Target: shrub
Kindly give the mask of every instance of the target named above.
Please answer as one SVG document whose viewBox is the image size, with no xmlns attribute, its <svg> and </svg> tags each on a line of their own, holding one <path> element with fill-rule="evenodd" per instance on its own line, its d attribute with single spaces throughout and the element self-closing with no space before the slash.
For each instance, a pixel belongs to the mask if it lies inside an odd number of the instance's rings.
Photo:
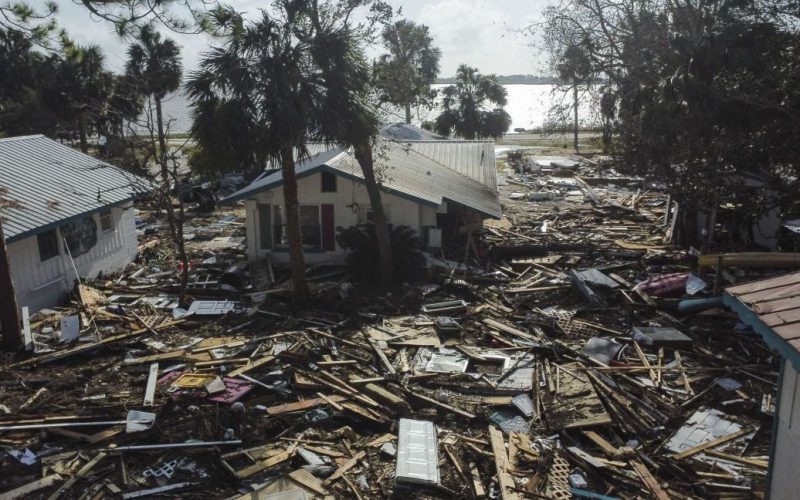
<svg viewBox="0 0 800 500">
<path fill-rule="evenodd" d="M 373 223 L 365 226 L 352 226 L 346 229 L 338 228 L 337 242 L 340 246 L 348 251 L 345 262 L 348 271 L 355 281 L 366 284 L 375 285 L 380 282 L 380 259 L 377 238 Z M 422 244 L 415 230 L 405 225 L 395 226 L 389 225 L 395 283 L 413 279 L 417 277 L 426 260 L 422 254 Z"/>
</svg>

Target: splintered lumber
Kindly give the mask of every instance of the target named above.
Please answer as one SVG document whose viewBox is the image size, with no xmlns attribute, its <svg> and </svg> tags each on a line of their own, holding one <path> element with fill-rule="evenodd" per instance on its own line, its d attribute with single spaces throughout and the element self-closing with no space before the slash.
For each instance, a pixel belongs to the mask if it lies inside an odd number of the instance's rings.
<svg viewBox="0 0 800 500">
<path fill-rule="evenodd" d="M 631 460 L 629 463 L 636 473 L 640 478 L 647 488 L 654 496 L 658 500 L 670 500 L 669 496 L 656 479 L 649 471 L 644 464 L 637 460 Z"/>
<path fill-rule="evenodd" d="M 323 485 L 327 486 L 334 481 L 343 476 L 346 472 L 357 464 L 358 460 L 362 459 L 366 454 L 367 452 L 361 451 L 352 458 L 339 467 L 329 478 L 323 481 Z"/>
<path fill-rule="evenodd" d="M 472 484 L 476 500 L 481 500 L 486 497 L 486 493 L 481 480 L 478 469 L 474 463 L 470 463 L 470 471 L 472 480 Z"/>
<path fill-rule="evenodd" d="M 29 497 L 32 494 L 37 491 L 51 486 L 63 478 L 58 474 L 52 474 L 39 480 L 19 487 L 13 490 L 0 494 L 0 500 L 15 500 Z"/>
<path fill-rule="evenodd" d="M 245 366 L 239 368 L 230 372 L 227 376 L 232 378 L 267 364 L 276 359 L 276 356 L 265 356 Z"/>
<path fill-rule="evenodd" d="M 69 489 L 79 480 L 87 475 L 101 460 L 107 456 L 107 452 L 100 452 L 91 460 L 86 464 L 71 478 L 66 482 L 55 492 L 50 496 L 49 496 L 47 500 L 55 500 L 60 497 L 63 492 Z"/>
<path fill-rule="evenodd" d="M 450 405 L 440 402 L 436 400 L 423 395 L 419 394 L 415 392 L 409 392 L 409 394 L 417 398 L 427 402 L 435 406 L 451 411 L 467 418 L 471 419 L 475 418 L 475 415 Z"/>
<path fill-rule="evenodd" d="M 234 471 L 235 476 L 239 479 L 244 479 L 263 470 L 267 469 L 285 461 L 290 459 L 294 452 L 284 451 L 269 458 L 239 471 Z"/>
<path fill-rule="evenodd" d="M 589 439 L 597 445 L 608 455 L 614 457 L 620 456 L 621 454 L 620 450 L 612 445 L 602 437 L 593 431 L 583 431 L 583 435 Z"/>
<path fill-rule="evenodd" d="M 752 432 L 752 429 L 748 428 L 744 428 L 732 433 L 713 440 L 688 449 L 671 456 L 674 460 L 680 460 L 704 451 L 705 450 L 733 440 Z"/>
<path fill-rule="evenodd" d="M 749 466 L 766 470 L 770 464 L 766 461 L 746 458 L 721 452 L 714 450 L 706 449 L 702 453 L 715 457 Z"/>
<path fill-rule="evenodd" d="M 396 374 L 396 371 L 391 363 L 383 352 L 380 348 L 375 340 L 370 338 L 366 332 L 362 330 L 362 333 L 365 338 L 378 358 L 384 366 L 389 373 L 393 375 Z"/>
<path fill-rule="evenodd" d="M 267 409 L 267 414 L 272 415 L 276 415 L 307 410 L 319 406 L 329 404 L 329 400 L 338 403 L 348 400 L 348 398 L 344 396 L 335 395 L 329 396 L 325 399 L 319 398 L 314 398 L 303 401 L 269 407 Z"/>
<path fill-rule="evenodd" d="M 467 477 L 464 472 L 461 466 L 448 445 L 444 445 L 443 448 L 447 457 L 451 462 L 455 468 L 460 477 L 466 482 L 468 481 Z"/>
<path fill-rule="evenodd" d="M 372 383 L 367 383 L 362 388 L 373 396 L 386 402 L 392 406 L 402 406 L 406 405 L 406 401 L 382 387 Z"/>
<path fill-rule="evenodd" d="M 680 378 L 683 384 L 685 389 L 690 395 L 696 394 L 690 385 L 688 380 L 682 362 L 681 354 L 677 351 L 675 351 L 675 361 L 680 373 Z"/>
<path fill-rule="evenodd" d="M 331 406 L 335 409 L 339 411 L 344 411 L 344 407 L 341 406 L 341 405 L 319 392 L 317 392 L 317 396 L 325 401 Z"/>
<path fill-rule="evenodd" d="M 497 475 L 500 486 L 502 500 L 518 500 L 518 496 L 515 490 L 516 486 L 512 477 L 508 472 L 509 466 L 509 461 L 503 437 L 502 432 L 492 426 L 489 426 L 489 432 L 492 449 L 495 461 Z"/>
<path fill-rule="evenodd" d="M 375 408 L 380 407 L 380 404 L 363 394 L 357 389 L 349 385 L 341 379 L 326 371 L 321 371 L 319 374 L 327 380 L 307 374 L 310 379 L 324 384 L 331 388 L 343 393 L 366 404 L 371 407 Z"/>
<path fill-rule="evenodd" d="M 635 351 L 638 357 L 644 366 L 644 367 L 648 369 L 650 379 L 654 382 L 658 381 L 655 373 L 646 357 L 638 343 L 638 342 L 634 341 L 633 343 Z"/>
<path fill-rule="evenodd" d="M 500 322 L 490 318 L 484 318 L 483 323 L 490 328 L 504 332 L 508 334 L 516 336 L 527 340 L 536 341 L 541 340 L 536 337 L 528 333 L 516 328 L 512 327 Z"/>
</svg>

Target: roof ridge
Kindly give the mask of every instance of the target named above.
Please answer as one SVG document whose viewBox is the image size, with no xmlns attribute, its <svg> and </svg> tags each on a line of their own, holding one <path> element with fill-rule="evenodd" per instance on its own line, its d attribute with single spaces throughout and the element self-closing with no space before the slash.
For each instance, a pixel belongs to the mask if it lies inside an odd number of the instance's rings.
<svg viewBox="0 0 800 500">
<path fill-rule="evenodd" d="M 35 135 L 17 136 L 4 138 L 0 138 L 0 142 L 9 142 L 25 140 L 37 138 L 41 138 L 46 137 L 42 134 L 33 134 Z"/>
</svg>

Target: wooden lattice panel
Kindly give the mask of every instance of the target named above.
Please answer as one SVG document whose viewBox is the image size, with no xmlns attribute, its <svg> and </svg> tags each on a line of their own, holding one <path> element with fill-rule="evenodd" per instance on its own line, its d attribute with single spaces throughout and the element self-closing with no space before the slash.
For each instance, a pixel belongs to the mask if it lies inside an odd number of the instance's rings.
<svg viewBox="0 0 800 500">
<path fill-rule="evenodd" d="M 559 500 L 569 500 L 573 497 L 570 490 L 569 479 L 570 467 L 568 462 L 559 455 L 556 455 L 548 475 L 549 491 L 549 497 Z"/>
</svg>

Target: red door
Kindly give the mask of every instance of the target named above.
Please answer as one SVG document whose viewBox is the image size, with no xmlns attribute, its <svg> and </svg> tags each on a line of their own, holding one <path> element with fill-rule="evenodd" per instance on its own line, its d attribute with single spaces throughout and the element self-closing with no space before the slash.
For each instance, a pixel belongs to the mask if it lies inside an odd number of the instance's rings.
<svg viewBox="0 0 800 500">
<path fill-rule="evenodd" d="M 335 228 L 334 205 L 330 204 L 321 204 L 321 220 L 322 242 L 322 247 L 323 251 L 335 251 L 336 247 L 335 240 Z"/>
</svg>

